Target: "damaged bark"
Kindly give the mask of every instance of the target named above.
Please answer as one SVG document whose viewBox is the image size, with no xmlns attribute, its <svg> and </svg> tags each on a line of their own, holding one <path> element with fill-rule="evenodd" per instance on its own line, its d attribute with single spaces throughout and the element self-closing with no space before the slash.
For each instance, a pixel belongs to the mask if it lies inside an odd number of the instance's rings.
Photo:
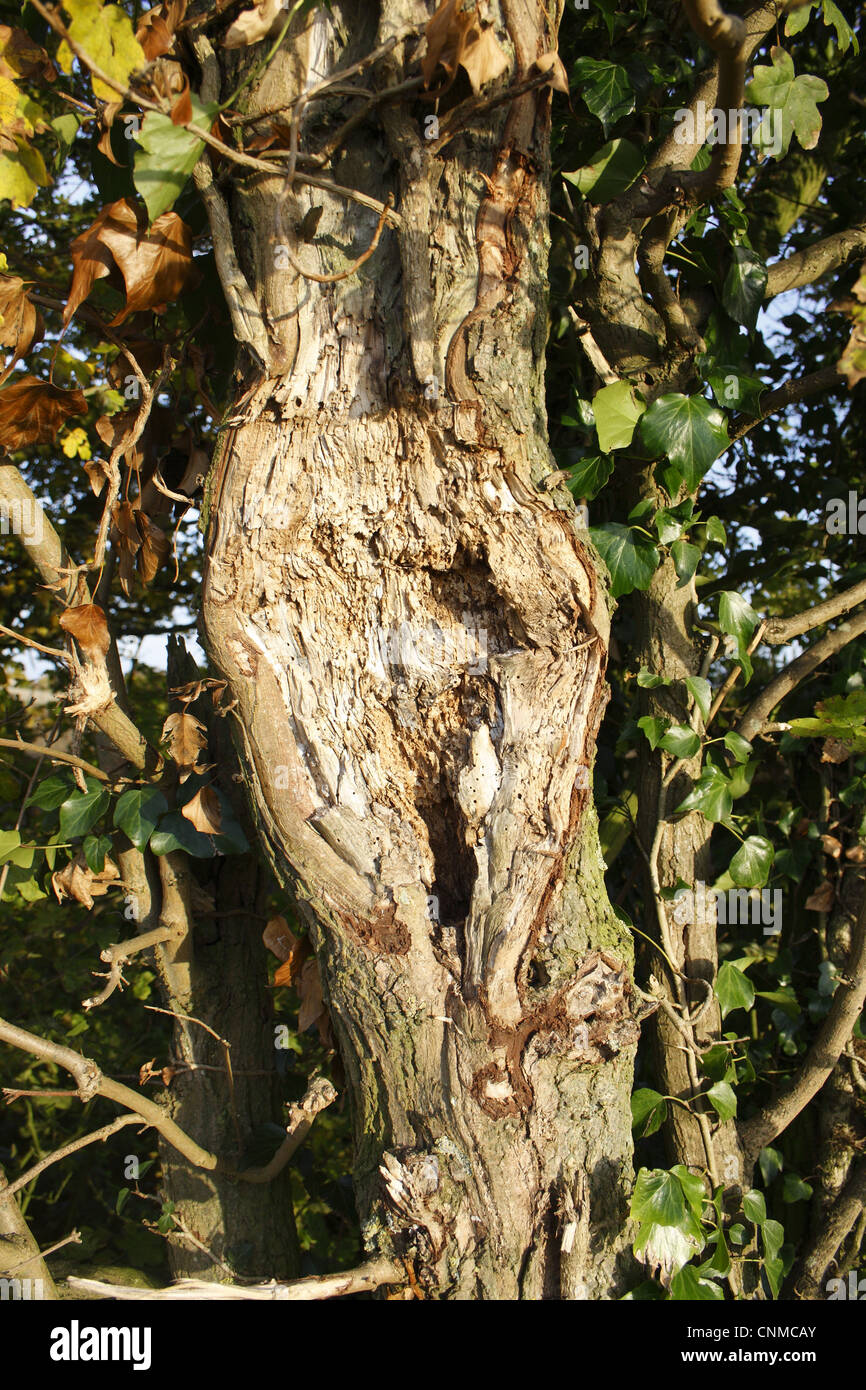
<svg viewBox="0 0 866 1390">
<path fill-rule="evenodd" d="M 608 903 L 589 787 L 595 740 L 606 698 L 608 601 L 586 534 L 578 531 L 569 494 L 540 492 L 538 482 L 552 472 L 543 402 L 549 92 L 539 88 L 425 142 L 424 102 L 398 106 L 348 139 L 335 162 L 335 182 L 399 207 L 399 220 L 356 274 L 324 284 L 294 269 L 336 276 L 373 241 L 381 215 L 320 189 L 256 174 L 238 191 L 231 211 L 235 245 L 269 333 L 269 369 L 240 396 L 211 472 L 203 614 L 209 654 L 237 699 L 236 731 L 258 823 L 278 874 L 293 885 L 313 938 L 350 1086 L 357 1148 L 356 1188 L 368 1248 L 415 1261 L 420 1281 L 442 1298 L 613 1297 L 620 1289 L 631 1153 L 629 1094 L 637 1027 L 631 1009 L 631 941 Z M 350 3 L 317 12 L 271 64 L 250 102 L 250 114 L 289 104 L 317 80 L 428 17 L 423 4 L 385 0 L 378 13 Z M 541 5 L 505 2 L 496 31 L 511 43 L 518 83 L 556 39 Z M 307 105 L 299 130 L 305 149 L 328 136 L 326 101 Z M 314 249 L 304 243 L 301 220 L 323 204 Z M 382 80 L 399 81 L 404 50 L 398 43 Z"/>
</svg>

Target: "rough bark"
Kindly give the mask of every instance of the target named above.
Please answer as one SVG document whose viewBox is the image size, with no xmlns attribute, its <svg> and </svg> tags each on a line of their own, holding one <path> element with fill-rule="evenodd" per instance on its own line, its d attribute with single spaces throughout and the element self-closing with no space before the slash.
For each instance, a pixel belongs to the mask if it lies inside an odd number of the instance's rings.
<svg viewBox="0 0 866 1390">
<path fill-rule="evenodd" d="M 334 178 L 380 199 L 394 193 L 403 221 L 355 276 L 326 286 L 282 268 L 275 241 L 317 274 L 342 268 L 370 242 L 378 217 L 314 189 L 324 208 L 314 249 L 294 231 L 312 201 L 307 191 L 261 176 L 249 181 L 232 210 L 236 245 L 272 338 L 276 371 L 240 400 L 212 473 L 203 608 L 209 652 L 238 700 L 236 729 L 258 820 L 278 873 L 293 883 L 311 928 L 350 1086 L 357 1144 L 356 1188 L 368 1247 L 414 1260 L 421 1279 L 442 1298 L 612 1297 L 620 1287 L 631 1149 L 629 1095 L 636 1026 L 631 1012 L 631 944 L 608 904 L 588 785 L 603 703 L 609 612 L 593 555 L 565 500 L 540 492 L 537 481 L 552 470 L 543 404 L 549 94 L 531 92 L 480 118 L 439 151 L 424 147 L 423 103 L 397 107 L 346 144 Z M 318 12 L 273 64 L 252 99 L 251 111 L 272 109 L 333 68 L 429 15 L 424 5 L 388 0 L 379 11 L 347 4 Z M 540 4 L 504 3 L 496 30 L 512 46 L 516 79 L 556 43 Z M 317 105 L 300 130 L 307 143 L 327 128 L 327 108 Z M 398 47 L 389 77 L 401 74 Z"/>
</svg>

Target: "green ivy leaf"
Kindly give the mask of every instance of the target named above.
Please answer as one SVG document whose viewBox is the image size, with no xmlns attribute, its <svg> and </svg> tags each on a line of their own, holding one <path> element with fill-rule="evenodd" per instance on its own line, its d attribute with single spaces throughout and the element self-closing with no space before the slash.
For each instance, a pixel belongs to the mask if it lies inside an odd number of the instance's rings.
<svg viewBox="0 0 866 1390">
<path fill-rule="evenodd" d="M 667 721 L 661 718 L 653 716 L 644 716 L 637 721 L 638 726 L 647 738 L 653 751 L 657 748 L 668 727 Z"/>
<path fill-rule="evenodd" d="M 606 135 L 613 124 L 623 116 L 630 114 L 635 108 L 635 97 L 625 68 L 608 61 L 584 57 L 577 60 L 573 68 L 582 99 L 590 111 L 600 120 Z"/>
<path fill-rule="evenodd" d="M 677 813 L 699 811 L 714 823 L 725 821 L 731 813 L 733 800 L 729 781 L 718 768 L 711 763 L 702 772 L 692 790 L 676 809 Z"/>
<path fill-rule="evenodd" d="M 746 600 L 739 594 L 733 591 L 725 591 L 720 594 L 719 615 L 719 623 L 723 632 L 735 637 L 737 642 L 737 659 L 742 667 L 745 678 L 750 680 L 753 669 L 747 648 L 752 635 L 759 622 L 758 616 Z"/>
<path fill-rule="evenodd" d="M 721 1043 L 717 1043 L 702 1053 L 699 1059 L 700 1069 L 715 1082 L 736 1080 L 736 1069 L 732 1061 L 730 1049 Z"/>
<path fill-rule="evenodd" d="M 213 858 L 216 852 L 210 837 L 196 830 L 187 818 L 182 815 L 178 810 L 165 816 L 150 837 L 150 847 L 155 855 L 160 856 L 176 850 L 183 850 L 194 857 L 201 858 Z"/>
<path fill-rule="evenodd" d="M 646 408 L 644 404 L 636 398 L 634 390 L 627 381 L 620 381 L 604 387 L 594 396 L 592 403 L 600 449 L 606 453 L 614 449 L 627 447 L 631 443 L 636 425 Z"/>
<path fill-rule="evenodd" d="M 666 455 L 691 492 L 696 490 L 708 469 L 730 442 L 725 417 L 721 411 L 700 396 L 689 397 L 681 393 L 666 393 L 652 403 L 641 420 L 641 434 L 644 442 L 654 457 Z"/>
<path fill-rule="evenodd" d="M 761 1150 L 758 1160 L 765 1187 L 769 1185 L 782 1171 L 784 1166 L 784 1158 L 780 1151 L 770 1146 L 767 1146 Z"/>
<path fill-rule="evenodd" d="M 736 885 L 742 887 L 762 887 L 768 880 L 774 857 L 774 850 L 770 841 L 760 836 L 749 836 L 741 846 L 732 859 L 729 868 L 730 875 Z"/>
<path fill-rule="evenodd" d="M 140 851 L 144 850 L 160 819 L 168 811 L 168 803 L 162 792 L 156 788 L 148 787 L 128 790 L 121 795 L 114 808 L 114 825 L 125 833 L 134 846 Z"/>
<path fill-rule="evenodd" d="M 581 194 L 595 204 L 604 204 L 627 190 L 644 167 L 645 157 L 635 145 L 624 139 L 616 139 L 608 142 L 592 156 L 588 164 L 570 172 L 563 172 L 563 178 L 578 188 Z"/>
<path fill-rule="evenodd" d="M 740 735 L 734 731 L 730 731 L 724 735 L 724 744 L 738 763 L 745 763 L 752 752 L 752 744 Z"/>
<path fill-rule="evenodd" d="M 671 553 L 679 582 L 678 587 L 682 587 L 692 579 L 700 562 L 702 552 L 698 547 L 682 539 L 674 542 L 671 547 Z"/>
<path fill-rule="evenodd" d="M 148 112 L 137 137 L 139 146 L 134 161 L 133 181 L 146 206 L 150 223 L 171 208 L 183 189 L 205 147 L 204 142 L 185 128 L 172 123 L 170 116 L 157 112 Z M 192 95 L 193 123 L 203 129 L 209 129 L 218 108 L 216 103 L 203 104 Z"/>
<path fill-rule="evenodd" d="M 75 786 L 73 778 L 68 775 L 62 774 L 46 778 L 38 784 L 28 799 L 27 806 L 34 805 L 45 811 L 57 809 L 62 803 L 68 799 Z"/>
<path fill-rule="evenodd" d="M 613 461 L 604 454 L 595 454 L 582 459 L 572 467 L 568 480 L 568 486 L 575 497 L 584 497 L 591 500 L 600 492 L 613 472 Z"/>
<path fill-rule="evenodd" d="M 822 0 L 821 8 L 823 21 L 826 26 L 831 26 L 835 29 L 837 44 L 840 52 L 845 52 L 852 44 L 855 55 L 859 54 L 859 42 L 853 30 L 842 12 L 833 0 Z"/>
<path fill-rule="evenodd" d="M 678 758 L 684 759 L 693 757 L 700 749 L 701 741 L 698 735 L 691 729 L 684 725 L 672 725 L 663 736 L 660 741 L 660 745 L 665 751 Z"/>
<path fill-rule="evenodd" d="M 752 332 L 756 327 L 759 311 L 763 303 L 768 277 L 767 267 L 754 251 L 744 245 L 736 245 L 733 249 L 733 260 L 726 277 L 722 292 L 722 302 L 725 309 L 734 320 Z"/>
<path fill-rule="evenodd" d="M 687 689 L 693 697 L 702 717 L 705 723 L 708 718 L 712 702 L 712 689 L 708 680 L 704 678 L 692 676 L 686 678 L 685 683 Z"/>
<path fill-rule="evenodd" d="M 638 1222 L 669 1226 L 678 1226 L 685 1222 L 688 1213 L 682 1187 L 676 1176 L 672 1173 L 661 1169 L 649 1170 L 642 1168 L 638 1174 L 631 1202 L 631 1217 Z"/>
<path fill-rule="evenodd" d="M 660 553 L 650 539 L 637 529 L 617 523 L 609 522 L 590 529 L 590 536 L 611 574 L 611 590 L 613 597 L 618 598 L 637 589 L 644 590 L 648 588 L 654 573 L 660 562 Z"/>
<path fill-rule="evenodd" d="M 814 1192 L 812 1186 L 796 1175 L 790 1174 L 784 1174 L 782 1190 L 783 1201 L 787 1204 L 810 1200 Z"/>
<path fill-rule="evenodd" d="M 106 836 L 96 836 L 90 835 L 84 838 L 83 849 L 86 862 L 92 873 L 99 874 L 104 870 L 106 855 L 111 851 L 111 840 Z"/>
<path fill-rule="evenodd" d="M 656 688 L 670 684 L 670 680 L 660 675 L 652 673 L 646 668 L 641 668 L 637 677 L 637 683 L 640 688 Z"/>
<path fill-rule="evenodd" d="M 748 1220 L 756 1224 L 761 1225 L 767 1220 L 766 1205 L 763 1193 L 753 1189 L 744 1195 L 742 1205 L 744 1214 Z"/>
<path fill-rule="evenodd" d="M 86 783 L 88 790 L 84 793 L 77 793 L 64 801 L 60 807 L 59 818 L 61 839 L 68 840 L 85 834 L 101 816 L 109 806 L 110 798 L 108 793 L 96 779 L 87 778 Z"/>
<path fill-rule="evenodd" d="M 812 75 L 795 75 L 794 61 L 786 51 L 776 44 L 770 51 L 772 66 L 755 65 L 753 77 L 746 90 L 748 100 L 756 106 L 770 108 L 770 120 L 765 116 L 762 126 L 755 136 L 756 146 L 765 148 L 773 144 L 773 123 L 775 119 L 781 120 L 781 145 L 777 155 L 786 156 L 794 133 L 803 149 L 811 150 L 817 145 L 823 121 L 817 103 L 825 101 L 829 95 L 829 88 L 822 79 Z"/>
<path fill-rule="evenodd" d="M 638 1132 L 639 1137 L 646 1137 L 656 1132 L 667 1118 L 667 1102 L 661 1094 L 651 1089 L 645 1088 L 634 1092 L 631 1099 L 632 1128 Z"/>
<path fill-rule="evenodd" d="M 672 1278 L 670 1287 L 671 1299 L 675 1301 L 724 1301 L 724 1291 L 716 1280 L 700 1274 L 690 1263 L 681 1269 Z"/>
<path fill-rule="evenodd" d="M 723 1020 L 730 1013 L 739 1008 L 750 1010 L 754 1003 L 755 991 L 753 985 L 743 972 L 729 962 L 724 962 L 720 967 L 716 981 L 715 992 L 720 1003 Z"/>
<path fill-rule="evenodd" d="M 737 1113 L 737 1097 L 731 1085 L 726 1080 L 715 1083 L 707 1092 L 707 1097 L 722 1121 L 730 1119 Z"/>
</svg>

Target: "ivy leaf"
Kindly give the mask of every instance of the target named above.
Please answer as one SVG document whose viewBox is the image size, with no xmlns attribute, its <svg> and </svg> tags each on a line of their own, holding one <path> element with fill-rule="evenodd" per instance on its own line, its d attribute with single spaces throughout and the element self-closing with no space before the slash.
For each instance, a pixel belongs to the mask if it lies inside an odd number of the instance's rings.
<svg viewBox="0 0 866 1390">
<path fill-rule="evenodd" d="M 660 675 L 655 674 L 651 672 L 646 668 L 641 668 L 637 678 L 637 683 L 640 688 L 656 688 L 670 684 L 669 680 Z"/>
<path fill-rule="evenodd" d="M 594 204 L 602 204 L 618 196 L 629 188 L 644 166 L 645 158 L 635 145 L 624 139 L 617 139 L 608 142 L 592 156 L 588 164 L 570 172 L 564 172 L 562 177 L 578 188 L 581 194 Z"/>
<path fill-rule="evenodd" d="M 746 600 L 739 594 L 733 591 L 723 591 L 720 595 L 719 622 L 723 632 L 736 638 L 737 644 L 737 657 L 747 681 L 751 678 L 753 667 L 747 648 L 752 635 L 759 622 L 758 616 Z"/>
<path fill-rule="evenodd" d="M 700 561 L 702 552 L 698 547 L 685 540 L 681 539 L 674 542 L 671 547 L 671 554 L 679 581 L 678 588 L 682 587 L 692 579 Z"/>
<path fill-rule="evenodd" d="M 617 598 L 638 589 L 644 590 L 648 588 L 654 573 L 660 562 L 660 554 L 657 548 L 641 530 L 618 523 L 605 523 L 600 526 L 590 528 L 591 539 L 607 565 L 611 575 L 611 590 L 613 597 Z"/>
<path fill-rule="evenodd" d="M 739 1008 L 750 1010 L 754 1003 L 755 993 L 753 985 L 743 972 L 729 962 L 724 962 L 719 969 L 715 989 L 716 995 L 719 1000 L 723 1019 L 730 1013 Z"/>
<path fill-rule="evenodd" d="M 713 542 L 725 547 L 727 542 L 725 527 L 720 518 L 716 516 L 710 516 L 705 523 L 708 542 Z"/>
<path fill-rule="evenodd" d="M 761 1150 L 758 1160 L 765 1187 L 769 1186 L 772 1181 L 783 1171 L 784 1159 L 780 1151 L 770 1146 L 766 1146 Z"/>
<path fill-rule="evenodd" d="M 723 1122 L 734 1117 L 737 1112 L 737 1097 L 731 1085 L 726 1080 L 715 1083 L 707 1092 L 707 1097 Z"/>
<path fill-rule="evenodd" d="M 71 777 L 64 774 L 48 777 L 37 785 L 27 802 L 27 806 L 34 805 L 45 811 L 55 810 L 67 800 L 74 788 L 74 783 Z"/>
<path fill-rule="evenodd" d="M 589 110 L 600 120 L 606 136 L 610 128 L 619 118 L 632 112 L 635 108 L 635 97 L 625 68 L 611 62 L 582 57 L 574 65 L 574 73 L 580 89 L 580 94 Z"/>
<path fill-rule="evenodd" d="M 631 443 L 637 422 L 646 409 L 643 403 L 637 400 L 633 389 L 627 381 L 620 381 L 604 387 L 594 396 L 592 403 L 600 448 L 606 453 L 613 449 L 624 448 Z"/>
<path fill-rule="evenodd" d="M 674 724 L 664 735 L 660 741 L 660 745 L 665 751 L 678 758 L 691 758 L 697 753 L 701 745 L 701 741 L 698 735 L 691 729 L 686 726 Z"/>
<path fill-rule="evenodd" d="M 744 326 L 751 332 L 755 329 L 759 311 L 763 302 L 768 276 L 767 266 L 751 249 L 742 245 L 733 247 L 733 261 L 727 273 L 722 292 L 722 302 L 725 309 L 736 322 Z"/>
<path fill-rule="evenodd" d="M 666 720 L 656 717 L 650 716 L 644 716 L 636 722 L 647 738 L 653 751 L 658 747 L 667 728 Z"/>
<path fill-rule="evenodd" d="M 176 850 L 183 850 L 194 857 L 201 858 L 214 858 L 215 852 L 211 837 L 194 829 L 191 823 L 178 810 L 164 817 L 150 838 L 150 847 L 154 854 L 160 856 Z"/>
<path fill-rule="evenodd" d="M 720 1284 L 714 1279 L 703 1276 L 691 1264 L 687 1264 L 672 1277 L 670 1289 L 671 1299 L 677 1301 L 724 1301 L 724 1292 Z"/>
<path fill-rule="evenodd" d="M 708 680 L 704 678 L 692 676 L 686 678 L 685 683 L 686 687 L 694 699 L 704 721 L 708 719 L 712 701 L 712 689 Z"/>
<path fill-rule="evenodd" d="M 740 735 L 734 731 L 730 731 L 725 734 L 723 742 L 738 763 L 745 763 L 752 752 L 752 744 Z"/>
<path fill-rule="evenodd" d="M 729 439 L 725 417 L 719 409 L 699 396 L 689 397 L 681 393 L 668 393 L 655 400 L 641 419 L 641 433 L 644 441 L 654 457 L 666 455 L 691 492 L 695 491 L 712 463 L 729 444 Z"/>
<path fill-rule="evenodd" d="M 775 120 L 781 120 L 781 148 L 773 153 L 786 156 L 794 133 L 803 149 L 813 149 L 817 144 L 822 125 L 822 118 L 816 103 L 825 101 L 829 95 L 829 88 L 822 79 L 812 75 L 795 75 L 794 63 L 790 55 L 776 44 L 770 51 L 772 66 L 756 65 L 752 79 L 747 88 L 747 96 L 754 105 L 770 109 L 770 121 L 766 116 L 755 136 L 755 145 L 766 147 L 773 143 Z"/>
<path fill-rule="evenodd" d="M 204 148 L 204 142 L 182 126 L 174 125 L 170 116 L 157 112 L 148 112 L 137 138 L 140 147 L 134 159 L 133 181 L 147 208 L 150 224 L 171 208 L 184 187 Z M 213 103 L 205 105 L 191 96 L 193 123 L 208 130 L 219 107 Z"/>
<path fill-rule="evenodd" d="M 656 1132 L 667 1118 L 667 1102 L 660 1093 L 645 1087 L 634 1092 L 631 1099 L 632 1128 L 638 1132 L 639 1137 L 646 1137 Z"/>
<path fill-rule="evenodd" d="M 68 840 L 85 834 L 100 817 L 108 807 L 110 800 L 108 792 L 95 779 L 87 778 L 87 789 L 86 793 L 78 793 L 66 799 L 59 808 L 60 837 L 64 840 Z"/>
<path fill-rule="evenodd" d="M 582 459 L 571 469 L 568 481 L 569 488 L 574 496 L 592 500 L 604 486 L 613 472 L 613 461 L 604 454 L 595 454 Z"/>
<path fill-rule="evenodd" d="M 782 1193 L 783 1201 L 788 1204 L 809 1200 L 813 1194 L 813 1187 L 795 1174 L 785 1174 L 783 1178 Z"/>
<path fill-rule="evenodd" d="M 162 792 L 154 788 L 131 789 L 123 793 L 116 804 L 114 812 L 114 825 L 123 831 L 138 850 L 144 850 L 161 817 L 168 809 L 168 803 Z"/>
<path fill-rule="evenodd" d="M 766 1204 L 762 1193 L 754 1189 L 744 1194 L 742 1205 L 744 1214 L 748 1220 L 761 1226 L 767 1219 Z"/>
<path fill-rule="evenodd" d="M 687 1209 L 682 1187 L 673 1173 L 660 1169 L 651 1170 L 640 1169 L 631 1201 L 631 1217 L 639 1222 L 668 1226 L 677 1226 L 684 1222 L 687 1216 Z"/>
<path fill-rule="evenodd" d="M 711 763 L 701 774 L 692 790 L 676 809 L 676 813 L 698 811 L 715 824 L 727 820 L 734 804 L 729 781 L 720 770 Z"/>
</svg>

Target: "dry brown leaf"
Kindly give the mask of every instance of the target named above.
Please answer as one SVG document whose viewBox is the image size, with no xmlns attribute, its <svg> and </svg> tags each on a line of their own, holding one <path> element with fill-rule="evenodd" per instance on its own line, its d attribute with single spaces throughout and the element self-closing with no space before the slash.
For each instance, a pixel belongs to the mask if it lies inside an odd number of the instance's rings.
<svg viewBox="0 0 866 1390">
<path fill-rule="evenodd" d="M 539 72 L 549 73 L 549 84 L 552 89 L 568 95 L 569 89 L 568 75 L 564 64 L 558 53 L 553 49 L 540 55 L 536 61 L 535 66 Z"/>
<path fill-rule="evenodd" d="M 254 9 L 243 11 L 228 29 L 223 40 L 223 47 L 228 49 L 249 46 L 269 36 L 272 30 L 285 22 L 282 0 L 262 0 Z"/>
<path fill-rule="evenodd" d="M 806 901 L 804 905 L 807 910 L 822 912 L 828 912 L 835 901 L 835 892 L 833 883 L 829 880 L 824 880 L 816 890 Z"/>
<path fill-rule="evenodd" d="M 836 764 L 844 763 L 851 757 L 852 749 L 850 744 L 842 740 L 834 738 L 829 738 L 823 741 L 821 761 Z"/>
<path fill-rule="evenodd" d="M 136 510 L 135 515 L 136 524 L 141 540 L 141 544 L 137 557 L 137 566 L 140 578 L 145 585 L 151 583 L 163 562 L 171 552 L 171 543 L 162 529 L 158 526 L 141 510 Z"/>
<path fill-rule="evenodd" d="M 19 377 L 0 391 L 0 448 L 12 451 L 31 445 L 51 442 L 68 419 L 86 414 L 87 402 L 81 390 L 63 390 L 30 374 Z"/>
<path fill-rule="evenodd" d="M 68 300 L 63 315 L 64 326 L 90 292 L 96 280 L 106 278 L 118 288 L 125 290 L 126 304 L 111 322 L 111 327 L 120 324 L 131 314 L 145 310 L 160 312 L 181 293 L 196 273 L 192 256 L 192 235 L 189 227 L 173 212 L 162 213 L 147 230 L 140 225 L 136 209 L 129 199 L 121 199 L 103 209 L 94 223 L 72 242 L 70 248 L 73 270 Z"/>
<path fill-rule="evenodd" d="M 315 956 L 310 956 L 303 964 L 298 977 L 296 986 L 300 1002 L 300 1009 L 298 1019 L 298 1031 L 302 1033 L 315 1024 L 318 1029 L 320 1039 L 325 1047 L 332 1045 L 330 1021 L 323 999 L 321 981 L 318 965 Z"/>
<path fill-rule="evenodd" d="M 91 603 L 67 609 L 62 613 L 59 620 L 61 627 L 74 638 L 86 659 L 96 661 L 106 658 L 111 642 L 105 611 L 98 605 Z"/>
<path fill-rule="evenodd" d="M 96 459 L 83 461 L 83 467 L 88 477 L 93 494 L 98 497 L 104 489 L 109 476 L 104 460 Z"/>
<path fill-rule="evenodd" d="M 204 725 L 190 713 L 171 713 L 163 723 L 162 738 L 168 741 L 170 755 L 179 766 L 190 771 L 196 767 L 200 753 L 207 745 L 207 732 Z"/>
<path fill-rule="evenodd" d="M 41 315 L 31 301 L 25 282 L 17 276 L 0 275 L 0 346 L 13 349 L 7 361 L 7 372 L 18 359 L 23 357 L 34 343 L 40 341 L 44 333 L 44 325 Z"/>
<path fill-rule="evenodd" d="M 839 858 L 842 852 L 842 844 L 836 837 L 825 833 L 820 836 L 821 842 L 825 853 L 834 858 Z"/>
<path fill-rule="evenodd" d="M 274 985 L 289 986 L 293 985 L 305 963 L 313 951 L 308 937 L 298 937 L 291 931 L 284 917 L 279 916 L 272 919 L 267 925 L 263 934 L 264 943 L 282 962 L 275 973 Z"/>
<path fill-rule="evenodd" d="M 141 536 L 137 525 L 135 508 L 127 500 L 114 504 L 111 513 L 113 527 L 111 533 L 112 540 L 117 550 L 118 560 L 118 573 L 122 589 L 127 596 L 131 594 L 135 571 L 136 558 L 141 547 Z"/>
<path fill-rule="evenodd" d="M 67 864 L 64 869 L 52 874 L 52 887 L 58 900 L 62 902 L 66 897 L 80 903 L 89 909 L 93 908 L 93 899 L 106 894 L 112 883 L 120 877 L 118 867 L 109 859 L 105 858 L 103 870 L 95 875 L 87 864 L 83 852 L 79 851 L 74 860 Z"/>
<path fill-rule="evenodd" d="M 199 789 L 191 799 L 181 807 L 181 813 L 198 831 L 211 835 L 220 833 L 221 824 L 221 810 L 219 800 L 213 787 L 206 786 Z"/>
<path fill-rule="evenodd" d="M 848 861 L 855 863 L 862 863 L 866 862 L 866 849 L 861 845 L 857 845 L 852 847 L 846 851 L 845 856 Z"/>
<path fill-rule="evenodd" d="M 0 75 L 12 79 L 16 77 L 36 78 L 52 83 L 56 78 L 56 70 L 45 49 L 39 45 L 22 29 L 16 26 L 0 25 Z"/>
<path fill-rule="evenodd" d="M 111 131 L 115 118 L 123 105 L 121 101 L 114 103 L 107 103 L 102 109 L 99 116 L 99 124 L 103 131 L 97 146 L 100 152 L 112 163 L 117 167 L 121 167 L 121 163 L 114 155 L 111 142 Z"/>
<path fill-rule="evenodd" d="M 493 28 L 489 27 L 479 31 L 476 25 L 467 32 L 466 42 L 459 60 L 468 76 L 474 92 L 478 96 L 483 86 L 501 76 L 509 67 L 509 59 L 496 38 Z"/>
</svg>

